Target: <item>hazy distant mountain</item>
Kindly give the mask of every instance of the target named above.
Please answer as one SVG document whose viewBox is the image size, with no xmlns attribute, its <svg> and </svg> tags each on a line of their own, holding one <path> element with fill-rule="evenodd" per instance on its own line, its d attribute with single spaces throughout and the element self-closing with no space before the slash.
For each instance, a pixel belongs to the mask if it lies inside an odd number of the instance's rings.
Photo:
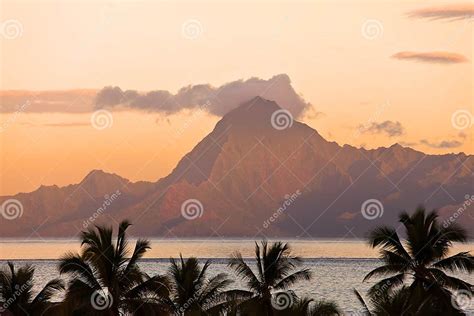
<svg viewBox="0 0 474 316">
<path fill-rule="evenodd" d="M 445 218 L 458 211 L 458 221 L 474 232 L 474 199 L 460 211 L 456 210 L 474 193 L 473 163 L 472 156 L 463 154 L 429 155 L 396 144 L 390 147 L 367 150 L 327 141 L 307 125 L 294 121 L 289 128 L 279 129 L 272 127 L 272 115 L 280 108 L 276 103 L 257 97 L 225 115 L 210 133 L 189 153 L 183 157 L 171 174 L 155 183 L 145 182 L 132 183 L 119 176 L 99 171 L 91 171 L 81 183 L 60 188 L 56 186 L 41 187 L 34 192 L 18 194 L 12 197 L 1 197 L 1 201 L 13 198 L 22 202 L 23 215 L 13 220 L 0 219 L 0 237 L 17 236 L 30 237 L 73 236 L 90 223 L 114 223 L 128 217 L 134 224 L 134 234 L 174 237 L 283 236 L 318 237 L 360 237 L 369 227 L 383 223 L 394 224 L 399 211 L 412 209 L 423 202 L 428 208 L 438 208 Z M 383 205 L 383 213 L 371 221 L 362 215 L 361 205 L 369 199 L 378 199 Z M 186 219 L 182 214 L 182 204 L 189 199 L 198 200 L 204 208 L 196 219 Z"/>
</svg>

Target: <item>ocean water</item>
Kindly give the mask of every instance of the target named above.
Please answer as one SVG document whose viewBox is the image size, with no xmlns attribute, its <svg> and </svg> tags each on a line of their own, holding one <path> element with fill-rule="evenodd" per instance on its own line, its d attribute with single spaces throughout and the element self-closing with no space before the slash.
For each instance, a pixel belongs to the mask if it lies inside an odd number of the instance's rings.
<svg viewBox="0 0 474 316">
<path fill-rule="evenodd" d="M 303 258 L 302 268 L 309 268 L 313 273 L 312 281 L 299 283 L 292 289 L 300 296 L 305 296 L 317 299 L 322 299 L 335 301 L 341 309 L 349 313 L 356 313 L 362 309 L 352 291 L 356 288 L 363 295 L 375 281 L 363 282 L 364 276 L 381 263 L 377 258 L 377 252 L 367 247 L 363 241 L 353 240 L 289 240 L 293 252 Z M 209 271 L 210 275 L 225 272 L 235 281 L 231 288 L 244 288 L 243 284 L 227 266 L 227 259 L 232 252 L 239 250 L 250 265 L 254 265 L 255 261 L 251 259 L 254 253 L 254 241 L 244 240 L 163 240 L 153 239 L 152 244 L 152 249 L 140 264 L 144 271 L 151 275 L 166 273 L 169 267 L 169 257 L 178 257 L 181 252 L 183 257 L 196 256 L 203 261 L 207 259 L 211 260 L 212 264 Z M 2 240 L 0 244 L 0 265 L 4 265 L 7 259 L 20 265 L 28 263 L 36 266 L 35 279 L 35 291 L 52 278 L 58 276 L 57 267 L 59 257 L 67 251 L 78 251 L 78 243 L 70 240 L 50 240 L 24 241 Z M 473 249 L 474 243 L 455 247 L 454 251 L 468 251 Z M 455 275 L 471 283 L 474 283 L 474 275 Z M 474 301 L 468 309 L 474 311 Z"/>
</svg>

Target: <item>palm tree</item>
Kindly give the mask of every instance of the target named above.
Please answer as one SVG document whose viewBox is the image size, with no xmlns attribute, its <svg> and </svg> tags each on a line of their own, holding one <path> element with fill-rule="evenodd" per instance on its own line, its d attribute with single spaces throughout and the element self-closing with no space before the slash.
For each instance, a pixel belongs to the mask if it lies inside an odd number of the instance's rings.
<svg viewBox="0 0 474 316">
<path fill-rule="evenodd" d="M 378 296 L 369 298 L 373 308 L 371 311 L 368 304 L 365 301 L 362 296 L 358 291 L 354 289 L 354 292 L 362 307 L 363 308 L 355 313 L 361 315 L 373 316 L 374 315 L 383 315 L 387 316 L 392 315 L 407 315 L 407 307 L 409 292 L 406 286 L 402 287 L 391 292 L 392 293 L 385 292 Z"/>
<path fill-rule="evenodd" d="M 33 297 L 33 285 L 34 267 L 27 265 L 16 269 L 12 262 L 7 263 L 8 268 L 0 270 L 0 315 L 43 315 L 48 309 L 53 308 L 55 304 L 50 301 L 57 294 L 65 288 L 61 280 L 57 279 L 49 281 L 37 295 Z"/>
<path fill-rule="evenodd" d="M 128 221 L 124 221 L 119 224 L 118 234 L 115 244 L 112 237 L 113 229 L 102 226 L 97 226 L 93 229 L 82 232 L 82 254 L 69 253 L 60 259 L 59 268 L 61 274 L 66 274 L 71 277 L 64 302 L 65 308 L 70 314 L 91 315 L 117 315 L 125 313 L 136 314 L 158 315 L 166 312 L 165 302 L 169 294 L 167 278 L 159 275 L 151 277 L 141 271 L 137 263 L 150 247 L 147 240 L 139 239 L 136 243 L 133 252 L 130 257 L 126 235 L 126 230 L 130 225 Z"/>
<path fill-rule="evenodd" d="M 206 261 L 202 267 L 200 267 L 198 260 L 192 257 L 185 260 L 180 256 L 180 260 L 170 259 L 171 265 L 169 271 L 169 277 L 171 281 L 171 285 L 172 293 L 170 297 L 169 304 L 174 315 L 219 315 L 227 308 L 226 297 L 226 291 L 223 290 L 233 282 L 227 278 L 227 274 L 223 273 L 218 274 L 212 277 L 207 276 L 210 261 Z"/>
<path fill-rule="evenodd" d="M 465 314 L 457 310 L 437 310 L 431 306 L 429 297 L 423 301 L 413 305 L 410 299 L 411 292 L 409 286 L 402 286 L 390 292 L 383 292 L 376 296 L 370 297 L 370 302 L 373 307 L 372 311 L 368 305 L 357 290 L 354 290 L 355 294 L 362 306 L 362 310 L 358 311 L 356 315 L 379 316 L 400 316 L 398 315 L 409 316 L 421 315 L 458 316 Z"/>
<path fill-rule="evenodd" d="M 462 280 L 451 276 L 445 272 L 466 272 L 471 273 L 474 269 L 474 257 L 467 252 L 462 252 L 448 257 L 450 247 L 456 242 L 467 242 L 467 232 L 462 228 L 455 224 L 441 226 L 436 211 L 427 213 L 423 207 L 419 207 L 411 216 L 405 212 L 400 215 L 400 221 L 406 232 L 406 242 L 402 242 L 396 230 L 391 227 L 379 227 L 369 233 L 369 242 L 372 247 L 380 247 L 380 255 L 383 265 L 373 270 L 365 277 L 364 282 L 375 276 L 388 276 L 370 288 L 369 295 L 373 300 L 379 297 L 400 298 L 404 292 L 393 292 L 409 282 L 409 286 L 404 290 L 409 292 L 404 296 L 408 301 L 406 314 L 415 313 L 414 309 L 422 305 L 437 313 L 445 311 L 445 315 L 460 313 L 453 302 L 452 291 L 467 291 L 472 294 L 472 285 Z"/>
<path fill-rule="evenodd" d="M 296 315 L 303 316 L 332 316 L 341 315 L 338 306 L 333 302 L 325 301 L 323 300 L 319 301 L 315 301 L 309 298 L 302 298 L 297 300 L 290 308 L 280 311 L 275 311 L 275 315 L 280 316 L 292 316 Z"/>
<path fill-rule="evenodd" d="M 241 314 L 277 315 L 275 311 L 281 310 L 289 308 L 295 300 L 295 295 L 288 291 L 293 285 L 302 280 L 310 280 L 312 275 L 310 269 L 294 270 L 303 263 L 299 257 L 292 256 L 289 245 L 285 243 L 277 242 L 268 247 L 267 241 L 262 241 L 260 246 L 256 243 L 255 251 L 256 267 L 257 274 L 253 271 L 238 252 L 233 255 L 229 262 L 229 266 L 234 269 L 238 276 L 246 282 L 247 290 L 240 290 L 230 291 L 234 296 L 240 302 L 237 307 Z"/>
</svg>

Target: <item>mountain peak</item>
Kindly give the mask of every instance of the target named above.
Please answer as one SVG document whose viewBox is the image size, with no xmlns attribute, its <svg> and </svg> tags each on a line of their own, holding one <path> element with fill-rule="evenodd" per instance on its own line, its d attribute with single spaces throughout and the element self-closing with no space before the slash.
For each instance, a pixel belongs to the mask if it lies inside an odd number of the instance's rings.
<svg viewBox="0 0 474 316">
<path fill-rule="evenodd" d="M 340 147 L 336 142 L 328 142 L 312 128 L 295 120 L 274 101 L 257 96 L 231 111 L 220 120 L 213 131 L 197 144 L 178 164 L 168 176 L 155 183 L 142 182 L 133 184 L 118 175 L 100 170 L 92 170 L 80 183 L 61 188 L 55 187 L 42 187 L 34 193 L 22 193 L 17 196 L 26 210 L 33 210 L 35 216 L 23 216 L 14 226 L 8 221 L 0 221 L 0 237 L 29 235 L 32 227 L 41 226 L 45 218 L 51 218 L 48 225 L 44 225 L 41 231 L 42 236 L 72 236 L 83 223 L 89 219 L 92 211 L 111 201 L 112 194 L 119 191 L 122 197 L 106 210 L 116 220 L 133 218 L 137 233 L 153 236 L 166 236 L 171 229 L 177 237 L 201 237 L 213 234 L 212 227 L 219 227 L 222 235 L 232 237 L 260 235 L 258 223 L 263 223 L 283 205 L 288 216 L 282 216 L 265 231 L 265 235 L 275 237 L 294 236 L 302 231 L 300 226 L 294 223 L 315 223 L 306 229 L 311 237 L 330 237 L 343 236 L 346 232 L 343 226 L 352 225 L 360 229 L 356 233 L 362 235 L 369 226 L 368 221 L 361 216 L 344 216 L 344 214 L 359 214 L 353 206 L 367 199 L 367 192 L 384 203 L 385 215 L 379 219 L 381 225 L 395 219 L 397 210 L 416 207 L 420 201 L 429 202 L 427 208 L 440 208 L 453 205 L 453 200 L 462 202 L 472 186 L 472 173 L 474 162 L 471 156 L 464 158 L 452 155 L 437 156 L 424 154 L 399 144 L 367 150 L 347 145 Z M 202 219 L 205 225 L 185 220 L 179 210 L 185 200 L 196 199 L 206 207 Z M 286 197 L 301 191 L 302 196 L 289 205 Z M 463 217 L 468 221 L 466 227 L 473 233 L 474 222 L 468 217 Z M 291 109 L 291 103 L 284 103 L 284 109 Z M 282 114 L 282 120 L 275 120 L 275 114 Z M 439 191 L 440 183 L 449 195 Z M 11 197 L 0 197 L 1 202 Z"/>
<path fill-rule="evenodd" d="M 220 122 L 220 125 L 239 127 L 245 127 L 245 129 L 264 129 L 271 128 L 271 119 L 274 112 L 283 109 L 274 101 L 268 100 L 260 96 L 256 96 L 228 113 L 224 116 Z"/>
<path fill-rule="evenodd" d="M 272 112 L 281 109 L 281 108 L 275 101 L 267 99 L 261 96 L 255 96 L 255 97 L 237 107 L 236 110 L 239 111 L 246 111 L 248 112 L 255 113 L 263 111 L 268 112 Z M 246 113 L 249 114 L 251 113 Z"/>
<path fill-rule="evenodd" d="M 398 143 L 395 143 L 391 145 L 388 149 L 389 149 L 394 152 L 401 152 L 405 150 L 405 147 L 404 147 Z"/>
<path fill-rule="evenodd" d="M 107 174 L 109 174 L 104 171 L 100 169 L 94 169 L 92 170 L 87 174 L 85 178 L 87 178 L 97 176 L 98 176 Z"/>
<path fill-rule="evenodd" d="M 118 188 L 129 182 L 128 180 L 117 175 L 112 173 L 108 173 L 102 170 L 98 169 L 93 169 L 95 170 L 90 171 L 80 183 L 81 187 L 89 188 L 93 191 L 101 191 L 105 188 L 110 187 Z"/>
</svg>

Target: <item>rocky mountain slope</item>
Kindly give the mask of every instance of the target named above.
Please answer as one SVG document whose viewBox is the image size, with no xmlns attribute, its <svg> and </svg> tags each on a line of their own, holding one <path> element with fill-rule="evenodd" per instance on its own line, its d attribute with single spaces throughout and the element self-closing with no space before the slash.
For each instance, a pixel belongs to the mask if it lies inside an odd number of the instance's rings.
<svg viewBox="0 0 474 316">
<path fill-rule="evenodd" d="M 394 224 L 399 211 L 412 209 L 420 204 L 440 209 L 442 216 L 447 218 L 455 213 L 460 213 L 458 220 L 474 234 L 474 198 L 473 157 L 464 154 L 428 155 L 397 144 L 390 147 L 367 150 L 326 141 L 317 131 L 300 122 L 282 122 L 292 126 L 275 127 L 275 113 L 281 114 L 280 107 L 274 102 L 257 97 L 225 115 L 210 133 L 189 153 L 183 157 L 171 174 L 155 183 L 147 182 L 132 183 L 126 179 L 97 170 L 90 172 L 81 183 L 60 188 L 56 186 L 40 187 L 37 191 L 0 198 L 0 202 L 14 198 L 22 203 L 22 216 L 11 220 L 0 217 L 0 237 L 20 236 L 25 237 L 72 237 L 92 223 L 114 223 L 128 217 L 134 224 L 133 230 L 136 235 L 179 237 L 245 237 L 362 237 L 369 227 L 383 223 Z M 364 202 L 377 199 L 381 204 L 371 203 L 361 211 Z"/>
</svg>

